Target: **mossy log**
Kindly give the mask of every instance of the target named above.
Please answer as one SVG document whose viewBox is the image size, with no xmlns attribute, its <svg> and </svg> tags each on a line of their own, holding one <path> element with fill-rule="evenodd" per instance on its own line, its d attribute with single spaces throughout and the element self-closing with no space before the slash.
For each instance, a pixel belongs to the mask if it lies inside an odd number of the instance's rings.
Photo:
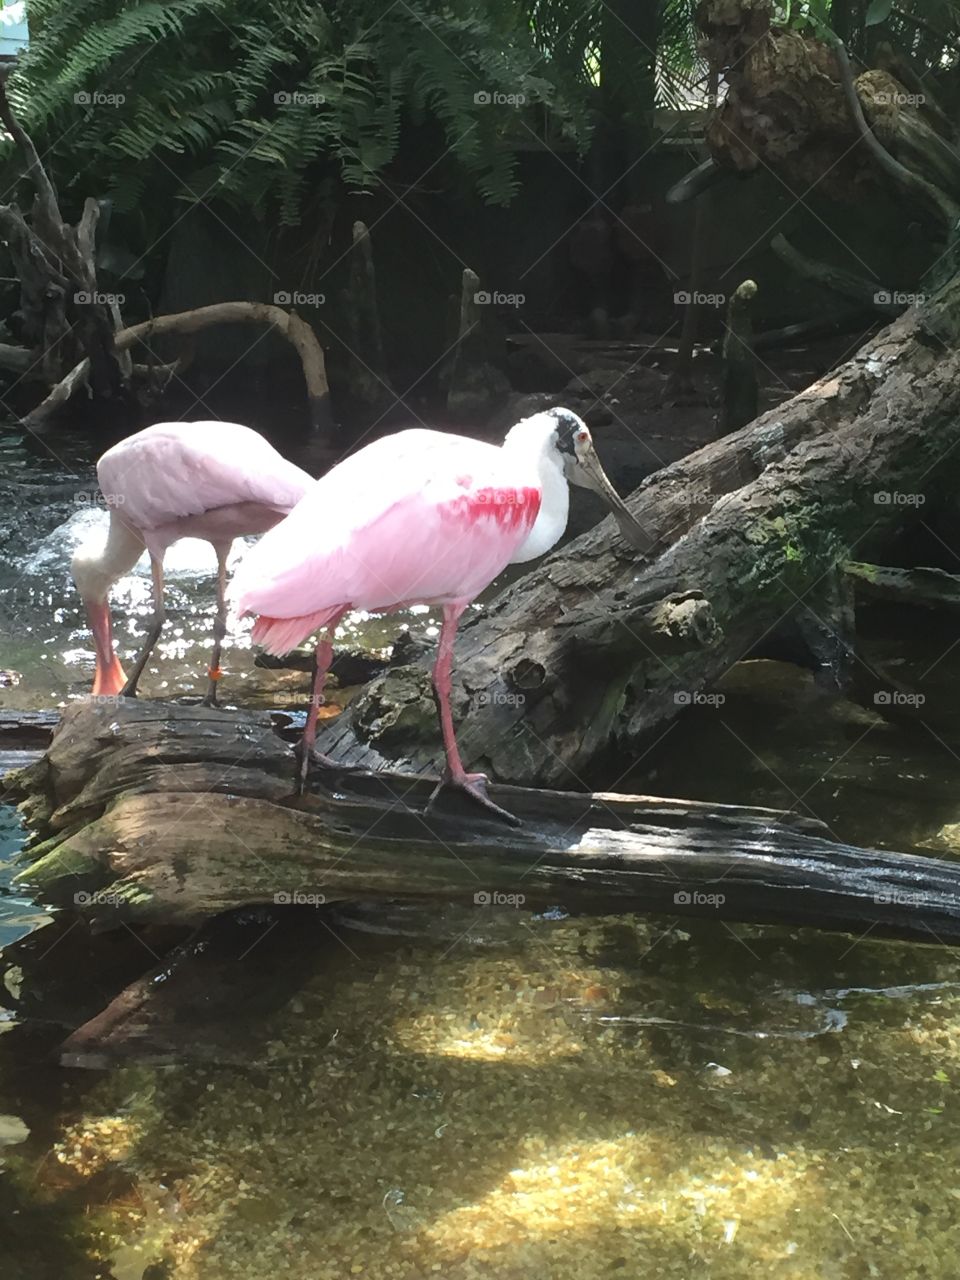
<svg viewBox="0 0 960 1280">
<path fill-rule="evenodd" d="M 39 842 L 27 851 L 20 881 L 54 904 L 73 907 L 96 927 L 198 924 L 213 914 L 257 904 L 325 906 L 338 901 L 415 899 L 495 907 L 500 893 L 535 908 L 559 904 L 569 911 L 634 911 L 871 931 L 873 935 L 960 942 L 960 867 L 933 859 L 860 849 L 831 840 L 821 822 L 772 810 L 647 797 L 495 788 L 496 799 L 520 815 L 524 826 L 515 830 L 469 805 L 424 810 L 434 780 L 394 774 L 323 774 L 302 798 L 293 794 L 294 756 L 269 715 L 117 699 L 78 703 L 68 709 L 45 757 L 12 779 Z"/>
<path fill-rule="evenodd" d="M 627 504 L 658 544 L 655 558 L 642 562 L 621 539 L 611 518 L 554 552 L 463 622 L 458 638 L 452 703 L 465 762 L 497 778 L 524 785 L 581 787 L 595 764 L 623 768 L 728 668 L 807 610 L 828 618 L 837 574 L 847 560 L 878 557 L 914 520 L 926 519 L 957 492 L 960 471 L 960 289 L 959 278 L 869 340 L 852 359 L 757 421 L 646 478 Z M 318 748 L 340 762 L 372 768 L 425 769 L 436 757 L 436 742 L 427 657 L 376 679 L 319 737 Z"/>
<path fill-rule="evenodd" d="M 937 568 L 923 567 L 908 569 L 849 561 L 844 567 L 844 572 L 852 581 L 858 594 L 868 601 L 881 601 L 918 606 L 933 609 L 960 609 L 960 577 Z"/>
</svg>

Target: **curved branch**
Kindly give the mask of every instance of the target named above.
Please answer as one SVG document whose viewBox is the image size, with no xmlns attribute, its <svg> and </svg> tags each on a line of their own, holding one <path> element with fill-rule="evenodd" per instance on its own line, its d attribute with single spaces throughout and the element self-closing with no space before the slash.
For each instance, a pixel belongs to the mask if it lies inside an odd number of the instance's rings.
<svg viewBox="0 0 960 1280">
<path fill-rule="evenodd" d="M 669 188 L 665 197 L 668 204 L 675 205 L 685 203 L 698 197 L 705 191 L 732 176 L 731 171 L 711 157 L 708 157 Z"/>
<path fill-rule="evenodd" d="M 827 34 L 826 38 L 836 57 L 843 90 L 854 125 L 876 161 L 886 174 L 911 193 L 922 196 L 934 205 L 949 227 L 951 241 L 956 234 L 960 217 L 960 206 L 938 187 L 896 160 L 879 141 L 865 118 L 845 46 L 837 37 Z"/>
<path fill-rule="evenodd" d="M 117 352 L 127 350 L 137 342 L 173 333 L 190 334 L 222 323 L 262 323 L 277 329 L 296 349 L 302 365 L 313 426 L 318 430 L 330 430 L 329 395 L 323 350 L 310 325 L 298 315 L 270 304 L 242 301 L 231 301 L 211 305 L 180 313 L 160 316 L 117 332 L 114 341 Z M 22 422 L 29 429 L 35 429 L 46 421 L 56 409 L 67 401 L 84 380 L 89 366 L 86 360 L 73 369 Z"/>
<path fill-rule="evenodd" d="M 872 282 L 842 268 L 813 259 L 797 250 L 782 233 L 773 237 L 769 247 L 782 261 L 803 278 L 811 280 L 837 294 L 854 300 L 891 317 L 906 309 L 884 299 L 889 297 Z"/>
</svg>

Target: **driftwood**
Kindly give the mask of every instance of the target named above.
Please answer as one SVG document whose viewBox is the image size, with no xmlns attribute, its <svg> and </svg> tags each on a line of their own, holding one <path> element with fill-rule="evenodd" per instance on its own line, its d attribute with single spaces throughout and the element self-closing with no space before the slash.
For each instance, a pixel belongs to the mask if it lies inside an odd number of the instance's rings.
<svg viewBox="0 0 960 1280">
<path fill-rule="evenodd" d="M 434 781 L 396 774 L 323 776 L 304 797 L 294 796 L 294 756 L 268 715 L 118 699 L 77 703 L 67 711 L 44 759 L 8 781 L 25 798 L 24 813 L 44 842 L 31 849 L 20 879 L 51 903 L 73 906 L 99 929 L 152 924 L 196 924 L 215 913 L 256 904 L 325 904 L 354 900 L 435 899 L 479 907 L 497 906 L 497 895 L 521 895 L 524 905 L 584 910 L 657 912 L 745 921 L 790 923 L 960 943 L 960 867 L 933 859 L 860 849 L 832 841 L 821 822 L 802 816 L 763 809 L 646 797 L 496 788 L 496 797 L 524 819 L 518 830 L 460 803 L 423 812 Z"/>
<path fill-rule="evenodd" d="M 323 351 L 311 326 L 296 313 L 270 304 L 245 301 L 230 301 L 210 305 L 186 312 L 164 315 L 119 331 L 113 340 L 116 352 L 124 352 L 137 343 L 147 344 L 151 340 L 172 334 L 189 335 L 216 325 L 235 323 L 265 324 L 281 333 L 296 350 L 302 364 L 312 424 L 316 430 L 328 431 L 331 427 L 329 395 Z M 24 418 L 24 426 L 35 430 L 49 419 L 74 393 L 86 381 L 89 370 L 88 361 L 82 361 L 70 371 L 42 402 Z"/>
<path fill-rule="evenodd" d="M 321 773 L 305 795 L 294 794 L 294 752 L 279 731 L 287 716 L 116 699 L 78 702 L 66 712 L 44 757 L 4 779 L 3 800 L 18 799 L 35 841 L 21 857 L 20 886 L 69 911 L 38 940 L 26 938 L 5 954 L 0 971 L 18 965 L 31 974 L 29 990 L 63 989 L 64 963 L 84 972 L 83 991 L 56 997 L 52 1017 L 70 1031 L 59 1052 L 63 1065 L 101 1068 L 129 1056 L 163 1062 L 183 1059 L 247 1062 L 264 1051 L 264 1019 L 325 960 L 317 941 L 352 924 L 391 930 L 402 907 L 431 902 L 433 925 L 452 939 L 497 929 L 500 910 L 560 908 L 570 913 L 655 913 L 675 923 L 687 917 L 820 928 L 960 946 L 960 867 L 951 861 L 857 848 L 830 839 L 823 823 L 796 813 L 650 797 L 495 788 L 496 798 L 524 819 L 516 830 L 459 801 L 425 812 L 434 781 L 399 774 Z M 257 946 L 256 970 L 274 975 L 261 992 L 237 960 Z M 37 995 L 5 1002 L 22 1017 L 29 1017 Z M 46 731 L 47 718 L 22 728 L 29 734 Z M 158 962 L 144 975 L 148 954 Z"/>
</svg>

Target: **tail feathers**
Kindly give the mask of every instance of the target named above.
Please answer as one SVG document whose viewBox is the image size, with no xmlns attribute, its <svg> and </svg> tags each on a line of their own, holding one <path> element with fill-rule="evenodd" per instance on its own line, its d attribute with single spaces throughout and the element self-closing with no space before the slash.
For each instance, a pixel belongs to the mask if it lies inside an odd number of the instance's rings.
<svg viewBox="0 0 960 1280">
<path fill-rule="evenodd" d="M 342 608 L 328 608 L 312 614 L 288 618 L 277 618 L 260 615 L 254 625 L 251 635 L 253 642 L 262 646 L 268 653 L 280 656 L 296 647 L 314 632 L 321 629 L 342 612 Z"/>
</svg>

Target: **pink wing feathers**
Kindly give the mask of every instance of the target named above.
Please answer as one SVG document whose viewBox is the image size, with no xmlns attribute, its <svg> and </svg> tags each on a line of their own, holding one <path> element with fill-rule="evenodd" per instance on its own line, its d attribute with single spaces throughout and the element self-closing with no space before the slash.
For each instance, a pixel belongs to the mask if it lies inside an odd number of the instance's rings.
<svg viewBox="0 0 960 1280">
<path fill-rule="evenodd" d="M 501 572 L 534 523 L 540 504 L 539 482 L 534 472 L 526 485 L 504 475 L 501 449 L 464 437 L 415 429 L 377 441 L 343 462 L 315 484 L 290 515 L 253 546 L 237 568 L 232 591 L 238 614 L 260 614 L 252 637 L 272 652 L 286 652 L 346 607 L 377 612 L 415 603 L 473 599 Z"/>
<path fill-rule="evenodd" d="M 212 421 L 156 424 L 120 442 L 101 456 L 97 470 L 101 489 L 127 522 L 140 530 L 152 529 L 223 507 L 249 502 L 276 509 L 281 514 L 291 510 L 315 482 L 308 474 L 282 457 L 258 432 L 238 424 Z"/>
</svg>

